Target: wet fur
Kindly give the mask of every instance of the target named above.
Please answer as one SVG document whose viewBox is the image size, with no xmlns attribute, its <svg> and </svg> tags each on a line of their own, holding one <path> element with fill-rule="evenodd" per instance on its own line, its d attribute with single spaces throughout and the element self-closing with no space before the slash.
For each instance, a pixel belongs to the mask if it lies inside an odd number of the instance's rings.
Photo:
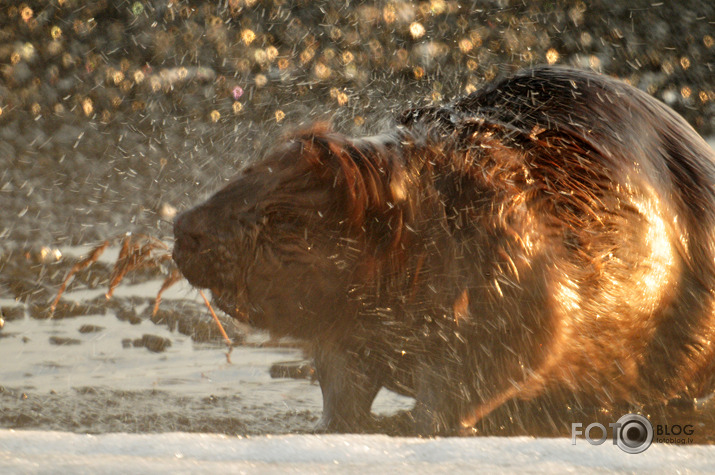
<svg viewBox="0 0 715 475">
<path fill-rule="evenodd" d="M 445 106 L 407 110 L 394 129 L 374 138 L 352 139 L 320 126 L 296 133 L 207 201 L 177 218 L 174 258 L 192 285 L 211 289 L 220 308 L 274 334 L 299 337 L 310 343 L 324 399 L 323 429 L 358 432 L 369 425 L 372 401 L 382 386 L 415 398 L 414 429 L 421 434 L 455 433 L 520 400 L 535 406 L 662 404 L 674 398 L 693 398 L 711 394 L 715 383 L 715 235 L 715 155 L 680 116 L 648 95 L 616 80 L 582 71 L 546 67 L 523 71 Z"/>
</svg>

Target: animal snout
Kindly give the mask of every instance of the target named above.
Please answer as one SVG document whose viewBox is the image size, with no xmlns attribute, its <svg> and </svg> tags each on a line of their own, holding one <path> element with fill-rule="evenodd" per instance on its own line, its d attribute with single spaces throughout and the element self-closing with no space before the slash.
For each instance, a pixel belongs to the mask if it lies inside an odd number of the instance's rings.
<svg viewBox="0 0 715 475">
<path fill-rule="evenodd" d="M 207 239 L 207 233 L 211 229 L 205 218 L 194 210 L 190 210 L 179 215 L 174 221 L 175 253 L 193 254 L 198 252 Z"/>
</svg>

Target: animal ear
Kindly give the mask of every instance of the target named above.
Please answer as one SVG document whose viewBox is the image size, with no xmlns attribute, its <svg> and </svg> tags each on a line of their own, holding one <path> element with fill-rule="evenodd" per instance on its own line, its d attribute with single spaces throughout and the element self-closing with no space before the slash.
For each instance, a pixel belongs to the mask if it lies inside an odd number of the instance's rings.
<svg viewBox="0 0 715 475">
<path fill-rule="evenodd" d="M 404 229 L 410 222 L 413 214 L 410 188 L 413 184 L 409 170 L 404 161 L 401 150 L 385 146 L 381 138 L 352 140 L 340 134 L 322 130 L 312 130 L 300 138 L 303 157 L 323 184 L 330 189 L 335 199 L 336 208 L 341 215 L 339 219 L 345 223 L 356 233 L 364 236 L 373 255 L 382 255 L 398 248 L 407 234 Z"/>
<path fill-rule="evenodd" d="M 338 202 L 342 203 L 346 217 L 351 226 L 358 228 L 363 227 L 366 217 L 370 210 L 380 206 L 386 195 L 386 186 L 380 172 L 372 162 L 370 157 L 366 156 L 354 143 L 343 135 L 320 128 L 312 129 L 298 138 L 301 144 L 301 157 L 325 185 L 333 189 Z"/>
</svg>

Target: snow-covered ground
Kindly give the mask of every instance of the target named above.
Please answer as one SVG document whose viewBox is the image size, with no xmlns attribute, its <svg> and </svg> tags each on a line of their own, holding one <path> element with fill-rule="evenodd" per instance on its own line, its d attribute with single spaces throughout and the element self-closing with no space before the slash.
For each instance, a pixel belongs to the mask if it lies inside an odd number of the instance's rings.
<svg viewBox="0 0 715 475">
<path fill-rule="evenodd" d="M 297 435 L 239 438 L 217 435 L 178 433 L 152 434 L 107 434 L 94 436 L 60 432 L 0 430 L 0 474 L 48 474 L 63 473 L 84 474 L 157 473 L 187 474 L 212 473 L 388 473 L 602 473 L 606 471 L 664 473 L 703 473 L 715 471 L 715 446 L 684 446 L 654 445 L 640 455 L 629 455 L 609 443 L 593 447 L 581 438 L 574 447 L 569 439 L 495 438 L 447 438 L 437 439 L 395 438 L 379 435 Z"/>
</svg>

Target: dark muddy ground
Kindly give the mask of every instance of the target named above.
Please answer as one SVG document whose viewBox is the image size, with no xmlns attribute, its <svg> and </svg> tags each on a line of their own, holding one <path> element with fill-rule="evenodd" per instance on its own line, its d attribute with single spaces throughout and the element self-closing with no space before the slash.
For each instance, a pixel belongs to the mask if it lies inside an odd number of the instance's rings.
<svg viewBox="0 0 715 475">
<path fill-rule="evenodd" d="M 11 2 L 0 0 L 0 307 L 5 325 L 0 331 L 0 427 L 94 432 L 198 431 L 251 434 L 311 431 L 320 415 L 320 389 L 308 379 L 271 379 L 270 370 L 275 362 L 300 360 L 301 354 L 294 344 L 276 345 L 225 321 L 237 345 L 227 363 L 223 344 L 195 292 L 183 285 L 171 290 L 153 322 L 149 308 L 162 277 L 161 268 L 129 275 L 108 303 L 103 296 L 113 254 L 77 276 L 54 320 L 47 319 L 47 308 L 68 268 L 93 245 L 130 231 L 158 237 L 170 245 L 172 215 L 200 201 L 297 124 L 328 119 L 341 131 L 364 135 L 390 126 L 390 118 L 413 103 L 437 102 L 463 94 L 501 74 L 531 64 L 549 62 L 591 68 L 626 79 L 676 108 L 705 136 L 715 131 L 715 4 L 709 1 L 671 2 L 494 1 L 353 2 L 249 0 L 211 2 L 179 0 L 86 2 L 73 0 Z M 715 412 L 708 401 L 693 413 L 675 407 L 651 416 L 670 422 L 693 423 L 700 441 L 715 441 Z M 376 411 L 388 415 L 410 406 L 408 400 L 384 393 L 376 404 Z M 402 415 L 379 423 L 376 430 L 400 434 Z M 539 428 L 511 429 L 508 423 L 496 433 L 544 433 Z"/>
</svg>

